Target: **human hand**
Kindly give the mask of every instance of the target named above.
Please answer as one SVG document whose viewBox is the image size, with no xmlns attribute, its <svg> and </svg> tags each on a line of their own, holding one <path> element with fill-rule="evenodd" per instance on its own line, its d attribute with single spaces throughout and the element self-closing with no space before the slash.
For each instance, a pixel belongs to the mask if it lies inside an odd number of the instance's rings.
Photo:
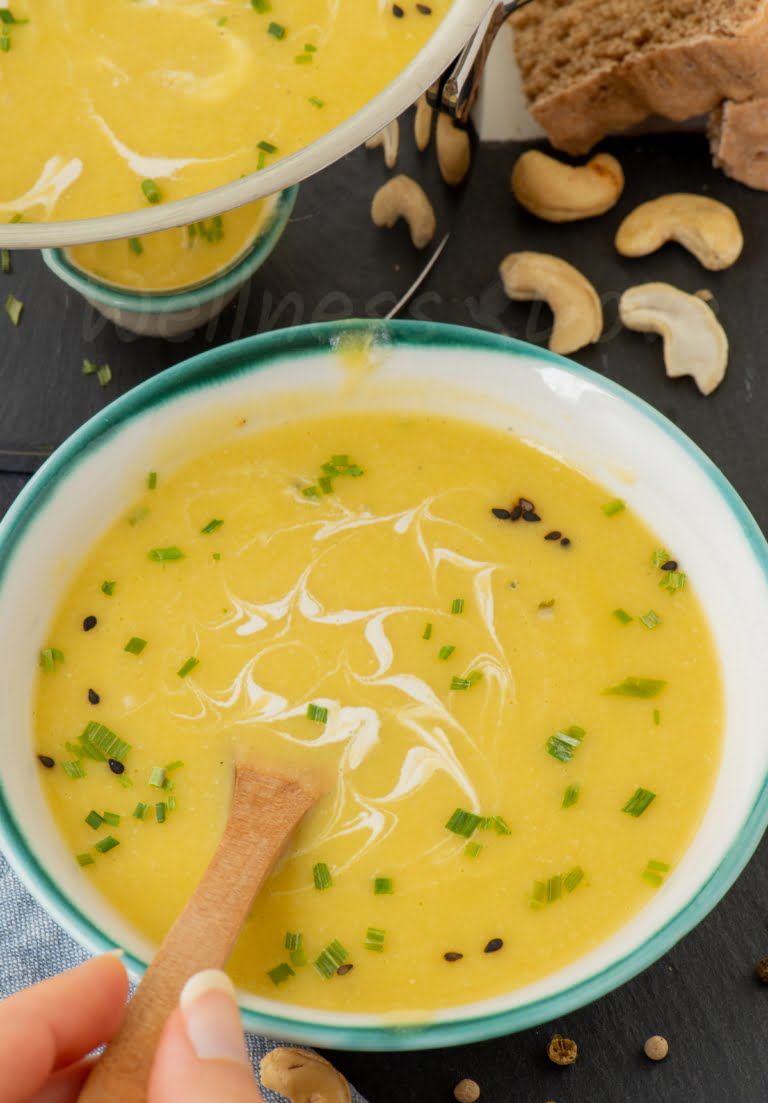
<svg viewBox="0 0 768 1103">
<path fill-rule="evenodd" d="M 127 975 L 118 958 L 106 955 L 0 1002 L 0 1103 L 75 1103 L 90 1069 L 87 1053 L 114 1037 L 122 1021 L 128 987 Z M 250 1066 L 232 986 L 224 974 L 212 970 L 194 977 L 185 988 L 179 1006 L 166 1025 L 154 1063 L 148 1103 L 263 1103 Z"/>
</svg>

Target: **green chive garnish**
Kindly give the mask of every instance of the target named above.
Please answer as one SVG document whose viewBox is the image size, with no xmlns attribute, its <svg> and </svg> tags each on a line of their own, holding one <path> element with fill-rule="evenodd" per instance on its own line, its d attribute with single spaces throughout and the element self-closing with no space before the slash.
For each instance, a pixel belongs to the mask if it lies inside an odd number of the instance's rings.
<svg viewBox="0 0 768 1103">
<path fill-rule="evenodd" d="M 684 589 L 687 581 L 687 576 L 684 572 L 678 571 L 668 571 L 663 573 L 658 585 L 672 593 Z"/>
<path fill-rule="evenodd" d="M 162 194 L 156 182 L 150 179 L 143 179 L 141 186 L 142 192 L 149 203 L 153 205 L 160 203 L 162 199 Z"/>
<path fill-rule="evenodd" d="M 328 719 L 328 709 L 313 703 L 310 703 L 307 708 L 307 717 L 314 722 L 322 723 L 326 723 Z"/>
<path fill-rule="evenodd" d="M 118 840 L 111 836 L 107 836 L 95 843 L 95 849 L 101 853 L 104 854 L 120 845 Z"/>
<path fill-rule="evenodd" d="M 143 254 L 143 245 L 140 239 L 136 237 L 128 239 L 128 245 L 130 250 L 133 254 L 138 256 Z"/>
<path fill-rule="evenodd" d="M 348 953 L 344 946 L 337 940 L 333 940 L 321 953 L 314 963 L 315 967 L 318 971 L 325 979 L 329 979 L 336 971 L 348 959 Z"/>
<path fill-rule="evenodd" d="M 500 816 L 493 816 L 490 821 L 490 825 L 496 833 L 501 836 L 507 836 L 512 834 L 512 830 L 506 822 L 504 818 Z"/>
<path fill-rule="evenodd" d="M 150 806 L 143 802 L 139 802 L 134 809 L 132 816 L 137 819 L 142 820 L 145 818 Z"/>
<path fill-rule="evenodd" d="M 549 754 L 561 762 L 570 762 L 586 734 L 584 729 L 576 725 L 572 725 L 565 731 L 559 731 L 547 740 L 546 749 Z"/>
<path fill-rule="evenodd" d="M 176 760 L 164 766 L 166 774 L 170 773 L 185 766 L 185 763 L 181 760 Z"/>
<path fill-rule="evenodd" d="M 658 696 L 667 684 L 665 680 L 628 676 L 620 683 L 602 691 L 603 695 L 611 695 L 641 698 L 650 698 Z"/>
<path fill-rule="evenodd" d="M 129 640 L 124 647 L 124 651 L 135 655 L 139 655 L 147 645 L 147 641 L 141 638 L 133 636 Z"/>
<path fill-rule="evenodd" d="M 189 657 L 182 665 L 177 672 L 178 676 L 183 679 L 200 663 L 200 660 L 194 657 Z"/>
<path fill-rule="evenodd" d="M 656 726 L 660 725 L 661 719 L 661 715 L 660 710 L 654 708 L 653 713 L 653 722 Z"/>
<path fill-rule="evenodd" d="M 157 548 L 151 549 L 148 553 L 148 558 L 153 561 L 158 562 L 162 562 L 182 559 L 186 556 L 176 545 L 164 548 Z"/>
<path fill-rule="evenodd" d="M 53 672 L 56 668 L 56 663 L 64 663 L 64 654 L 59 648 L 46 648 L 40 651 L 38 660 L 40 668 L 47 673 Z"/>
<path fill-rule="evenodd" d="M 114 580 L 108 580 L 101 583 L 101 592 L 108 596 L 113 596 L 116 583 Z"/>
<path fill-rule="evenodd" d="M 483 849 L 483 845 L 479 843 L 470 841 L 465 845 L 464 852 L 467 858 L 474 859 L 479 856 Z"/>
<path fill-rule="evenodd" d="M 159 802 L 155 804 L 155 810 L 156 822 L 160 824 L 166 821 L 167 806 L 165 802 Z"/>
<path fill-rule="evenodd" d="M 577 783 L 566 786 L 562 802 L 561 809 L 566 809 L 577 803 L 580 795 L 580 785 Z"/>
<path fill-rule="evenodd" d="M 164 788 L 166 780 L 166 772 L 164 767 L 154 767 L 151 771 L 148 781 L 150 786 L 158 788 Z"/>
<path fill-rule="evenodd" d="M 455 645 L 444 645 L 439 649 L 438 654 L 438 659 L 442 661 L 446 660 L 454 653 L 455 649 Z"/>
<path fill-rule="evenodd" d="M 267 971 L 267 974 L 270 978 L 275 986 L 279 985 L 295 975 L 294 970 L 286 963 L 282 963 L 272 969 Z"/>
<path fill-rule="evenodd" d="M 91 854 L 85 853 L 81 853 L 76 856 L 76 859 L 80 867 L 83 867 L 95 864 L 95 861 Z"/>
<path fill-rule="evenodd" d="M 450 689 L 453 691 L 463 691 L 471 688 L 472 682 L 467 678 L 463 678 L 455 676 L 451 679 Z"/>
<path fill-rule="evenodd" d="M 464 598 L 454 598 L 451 604 L 450 613 L 453 615 L 461 614 L 464 609 Z"/>
<path fill-rule="evenodd" d="M 619 608 L 614 610 L 612 615 L 623 625 L 629 624 L 634 618 L 622 608 Z"/>
<path fill-rule="evenodd" d="M 662 623 L 662 619 L 654 610 L 649 610 L 646 614 L 642 615 L 638 618 L 647 628 L 652 629 Z"/>
<path fill-rule="evenodd" d="M 626 508 L 626 503 L 622 500 L 617 498 L 602 505 L 601 508 L 604 514 L 608 517 L 614 516 L 622 511 Z"/>
<path fill-rule="evenodd" d="M 325 107 L 325 101 L 320 98 L 315 96 L 310 96 L 308 102 L 314 107 L 319 109 Z"/>
<path fill-rule="evenodd" d="M 9 274 L 12 269 L 10 252 L 6 249 L 0 249 L 0 270 L 5 274 Z"/>
<path fill-rule="evenodd" d="M 364 948 L 370 951 L 380 953 L 384 951 L 386 938 L 386 932 L 384 929 L 369 927 L 366 932 L 364 944 Z"/>
<path fill-rule="evenodd" d="M 553 876 L 544 881 L 535 881 L 530 902 L 530 906 L 537 909 L 555 902 L 561 898 L 564 891 L 571 894 L 584 878 L 584 872 L 582 868 L 577 866 L 567 873 Z"/>
<path fill-rule="evenodd" d="M 375 895 L 390 895 L 394 893 L 394 883 L 392 878 L 386 877 L 375 877 L 373 884 L 373 891 Z"/>
<path fill-rule="evenodd" d="M 643 879 L 653 887 L 658 888 L 664 883 L 665 876 L 669 871 L 671 867 L 667 863 L 655 860 L 649 860 L 645 869 L 641 875 Z"/>
<path fill-rule="evenodd" d="M 251 0 L 251 5 L 256 12 L 263 13 L 269 13 L 272 9 L 271 0 Z"/>
<path fill-rule="evenodd" d="M 622 811 L 636 818 L 643 814 L 656 797 L 655 792 L 642 788 L 637 788 L 635 792 L 625 805 L 623 806 Z"/>
<path fill-rule="evenodd" d="M 660 547 L 655 549 L 652 554 L 651 561 L 654 566 L 661 566 L 670 561 L 672 557 L 666 548 Z"/>
<path fill-rule="evenodd" d="M 130 749 L 130 745 L 121 739 L 112 731 L 102 724 L 90 721 L 86 726 L 78 741 L 84 754 L 98 761 L 105 761 L 112 759 L 123 763 Z"/>
<path fill-rule="evenodd" d="M 456 834 L 465 838 L 469 838 L 478 827 L 481 822 L 481 817 L 457 807 L 445 825 L 448 830 Z"/>
<path fill-rule="evenodd" d="M 584 873 L 581 867 L 576 867 L 563 876 L 563 887 L 569 893 L 573 891 L 582 880 L 584 876 Z"/>
<path fill-rule="evenodd" d="M 432 635 L 433 629 L 433 624 L 428 622 L 425 626 L 422 636 L 422 640 L 430 640 Z"/>
<path fill-rule="evenodd" d="M 147 506 L 138 506 L 129 513 L 127 519 L 129 524 L 134 527 L 144 519 L 151 512 Z"/>
<path fill-rule="evenodd" d="M 5 309 L 8 316 L 13 325 L 18 327 L 21 315 L 25 305 L 10 292 L 5 300 Z"/>
<path fill-rule="evenodd" d="M 317 890 L 326 890 L 332 886 L 332 877 L 328 866 L 324 863 L 316 863 L 313 868 L 313 875 L 314 885 Z"/>
<path fill-rule="evenodd" d="M 101 825 L 105 822 L 104 818 L 95 810 L 91 810 L 85 818 L 85 823 L 95 830 L 98 830 Z"/>
<path fill-rule="evenodd" d="M 120 825 L 121 817 L 119 814 L 113 812 L 105 811 L 103 814 L 103 821 L 109 825 L 116 827 Z"/>
<path fill-rule="evenodd" d="M 301 949 L 303 942 L 303 935 L 300 933 L 287 932 L 284 941 L 284 948 L 290 951 L 293 950 Z"/>
<path fill-rule="evenodd" d="M 268 154 L 274 154 L 277 150 L 277 146 L 272 143 L 268 141 L 263 140 L 257 143 L 257 148 Z"/>
<path fill-rule="evenodd" d="M 211 534 L 223 525 L 223 520 L 214 518 L 207 523 L 201 530 L 201 534 Z"/>
<path fill-rule="evenodd" d="M 147 478 L 147 487 L 150 491 L 156 489 L 157 485 L 157 472 L 153 471 L 149 471 Z"/>
<path fill-rule="evenodd" d="M 283 25 L 273 21 L 268 24 L 267 33 L 279 40 L 281 40 L 285 37 L 286 29 Z"/>
<path fill-rule="evenodd" d="M 79 759 L 72 761 L 67 761 L 62 763 L 62 768 L 69 777 L 73 779 L 79 779 L 85 777 L 86 773 L 82 763 Z"/>
</svg>

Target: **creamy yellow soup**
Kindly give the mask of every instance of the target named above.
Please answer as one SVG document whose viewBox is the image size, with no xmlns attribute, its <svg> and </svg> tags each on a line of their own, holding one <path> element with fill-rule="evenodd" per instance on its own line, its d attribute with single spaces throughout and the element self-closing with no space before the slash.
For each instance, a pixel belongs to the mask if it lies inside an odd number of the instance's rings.
<svg viewBox="0 0 768 1103">
<path fill-rule="evenodd" d="M 252 244 L 273 213 L 276 198 L 252 202 L 230 212 L 185 226 L 138 237 L 72 247 L 67 252 L 72 263 L 88 274 L 117 287 L 135 291 L 164 292 L 196 285 L 232 266 Z"/>
<path fill-rule="evenodd" d="M 7 126 L 7 155 L 0 158 L 0 219 L 49 220 L 106 215 L 195 194 L 253 172 L 309 144 L 354 113 L 382 89 L 417 55 L 449 7 L 451 0 L 430 0 L 429 6 L 401 0 L 399 6 L 381 0 L 67 0 L 10 0 L 0 31 L 0 103 Z"/>
<path fill-rule="evenodd" d="M 650 900 L 674 871 L 702 817 L 718 766 L 723 712 L 718 662 L 693 579 L 636 515 L 584 475 L 507 433 L 441 418 L 381 413 L 298 420 L 248 435 L 175 472 L 150 473 L 133 506 L 89 552 L 51 626 L 42 653 L 35 721 L 42 784 L 74 864 L 137 929 L 160 941 L 209 862 L 227 814 L 235 755 L 312 770 L 332 783 L 259 898 L 229 966 L 236 982 L 253 992 L 302 1005 L 360 1011 L 436 1008 L 500 994 L 564 966 L 609 936 Z"/>
</svg>

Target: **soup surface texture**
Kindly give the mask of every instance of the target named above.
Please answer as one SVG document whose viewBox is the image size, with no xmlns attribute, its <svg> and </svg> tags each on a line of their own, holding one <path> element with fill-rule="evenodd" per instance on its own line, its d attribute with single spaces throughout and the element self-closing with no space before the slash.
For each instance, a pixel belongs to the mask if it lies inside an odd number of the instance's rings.
<svg viewBox="0 0 768 1103">
<path fill-rule="evenodd" d="M 429 6 L 401 0 L 399 19 L 383 0 L 177 0 L 11 0 L 0 28 L 0 104 L 11 125 L 12 153 L 0 161 L 0 219 L 61 220 L 111 214 L 195 194 L 246 175 L 311 143 L 358 110 L 386 86 L 420 51 L 449 7 L 451 0 L 430 0 Z"/>
<path fill-rule="evenodd" d="M 685 569 L 633 513 L 582 474 L 507 433 L 449 419 L 381 412 L 286 422 L 243 437 L 175 472 L 150 474 L 134 505 L 89 552 L 52 624 L 41 657 L 36 719 L 38 752 L 56 761 L 40 771 L 47 798 L 75 862 L 122 914 L 154 941 L 162 938 L 196 884 L 217 843 L 228 808 L 235 754 L 316 771 L 330 789 L 300 828 L 290 852 L 257 902 L 230 965 L 235 981 L 258 994 L 316 1007 L 369 1011 L 442 1007 L 500 994 L 571 962 L 618 929 L 672 877 L 707 805 L 719 761 L 722 718 L 720 675 L 712 638 Z"/>
<path fill-rule="evenodd" d="M 274 210 L 276 199 L 271 198 L 250 203 L 221 215 L 185 226 L 138 237 L 71 247 L 67 252 L 73 264 L 88 274 L 117 287 L 140 292 L 165 292 L 195 285 L 232 266 L 252 244 Z"/>
</svg>

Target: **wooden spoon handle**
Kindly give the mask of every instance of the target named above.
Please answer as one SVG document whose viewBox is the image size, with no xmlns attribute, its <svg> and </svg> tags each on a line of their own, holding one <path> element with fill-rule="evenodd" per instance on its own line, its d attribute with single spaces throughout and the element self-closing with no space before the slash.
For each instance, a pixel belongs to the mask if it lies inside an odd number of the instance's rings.
<svg viewBox="0 0 768 1103">
<path fill-rule="evenodd" d="M 238 768 L 232 807 L 223 837 L 203 878 L 158 951 L 127 1010 L 122 1027 L 92 1071 L 79 1098 L 79 1103 L 145 1103 L 153 1059 L 164 1024 L 177 1005 L 185 981 L 202 969 L 224 967 L 258 891 L 284 849 L 296 825 L 316 800 L 318 794 L 307 789 L 294 780 L 260 774 L 250 769 Z"/>
</svg>

